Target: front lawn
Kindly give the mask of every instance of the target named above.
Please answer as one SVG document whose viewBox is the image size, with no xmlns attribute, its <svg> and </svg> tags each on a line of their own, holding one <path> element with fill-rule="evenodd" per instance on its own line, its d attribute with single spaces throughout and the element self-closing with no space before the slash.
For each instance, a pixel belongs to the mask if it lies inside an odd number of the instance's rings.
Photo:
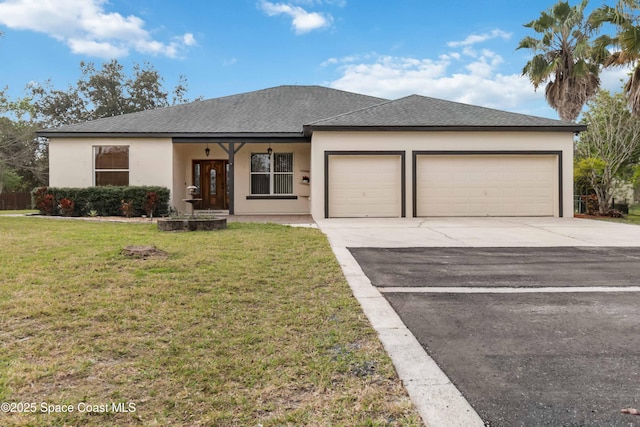
<svg viewBox="0 0 640 427">
<path fill-rule="evenodd" d="M 35 218 L 0 217 L 0 402 L 10 402 L 10 409 L 24 413 L 0 413 L 0 425 L 58 426 L 77 425 L 279 426 L 284 425 L 418 425 L 422 424 L 399 381 L 391 363 L 349 289 L 324 236 L 318 230 L 259 224 L 230 224 L 228 229 L 219 232 L 161 233 L 152 224 L 121 224 Z M 136 260 L 120 253 L 128 245 L 155 245 L 169 256 Z"/>
<path fill-rule="evenodd" d="M 625 223 L 637 225 L 640 225 L 640 205 L 635 205 L 629 206 L 629 213 L 622 218 L 616 218 L 605 216 L 590 216 L 587 218 L 592 219 L 601 220 L 615 222 Z"/>
</svg>

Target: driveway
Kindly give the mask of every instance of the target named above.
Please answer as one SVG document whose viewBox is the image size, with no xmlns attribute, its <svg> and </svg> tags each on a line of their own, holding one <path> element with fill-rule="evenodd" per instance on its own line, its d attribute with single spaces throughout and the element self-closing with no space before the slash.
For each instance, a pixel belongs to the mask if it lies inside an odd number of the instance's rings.
<svg viewBox="0 0 640 427">
<path fill-rule="evenodd" d="M 322 220 L 317 223 L 328 236 L 352 289 L 395 363 L 397 370 L 427 425 L 484 425 L 499 426 L 526 425 L 638 425 L 640 418 L 619 413 L 623 408 L 640 406 L 640 309 L 640 288 L 636 279 L 640 277 L 640 227 L 580 219 L 534 218 L 525 219 L 456 219 Z"/>
</svg>

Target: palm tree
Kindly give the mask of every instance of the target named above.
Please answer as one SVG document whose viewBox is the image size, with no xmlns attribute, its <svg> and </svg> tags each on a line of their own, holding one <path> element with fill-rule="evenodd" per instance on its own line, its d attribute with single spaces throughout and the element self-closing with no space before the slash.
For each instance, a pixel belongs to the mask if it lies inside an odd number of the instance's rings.
<svg viewBox="0 0 640 427">
<path fill-rule="evenodd" d="M 615 7 L 603 6 L 593 11 L 588 20 L 589 24 L 595 29 L 599 28 L 606 23 L 614 25 L 617 29 L 617 33 L 612 37 L 604 35 L 596 39 L 594 43 L 594 48 L 604 67 L 629 66 L 633 68 L 629 78 L 624 87 L 624 91 L 627 97 L 629 107 L 634 115 L 640 115 L 640 62 L 640 19 L 633 14 L 640 9 L 640 3 L 636 0 L 619 0 Z M 615 50 L 609 51 L 610 46 Z"/>
<path fill-rule="evenodd" d="M 522 74 L 528 76 L 535 89 L 546 82 L 545 97 L 549 105 L 559 113 L 560 119 L 575 122 L 587 100 L 595 94 L 600 84 L 598 64 L 592 56 L 592 46 L 590 40 L 590 30 L 584 17 L 584 10 L 589 0 L 583 0 L 581 4 L 571 7 L 567 1 L 560 1 L 546 12 L 542 12 L 539 18 L 524 25 L 539 34 L 540 38 L 528 36 L 521 40 L 517 49 L 530 49 L 536 55 L 524 66 Z"/>
</svg>

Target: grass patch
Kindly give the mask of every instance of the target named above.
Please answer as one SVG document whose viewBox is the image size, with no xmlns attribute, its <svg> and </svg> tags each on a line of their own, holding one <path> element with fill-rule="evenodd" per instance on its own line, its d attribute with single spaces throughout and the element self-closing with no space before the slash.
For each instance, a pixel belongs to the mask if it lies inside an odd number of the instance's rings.
<svg viewBox="0 0 640 427">
<path fill-rule="evenodd" d="M 599 217 L 592 217 L 592 219 L 605 220 L 605 221 L 616 222 L 631 224 L 640 225 L 640 215 L 633 214 L 629 213 L 629 214 L 624 216 L 624 218 Z"/>
<path fill-rule="evenodd" d="M 625 223 L 636 225 L 640 225 L 640 205 L 636 204 L 629 207 L 629 213 L 622 218 L 614 218 L 606 216 L 590 216 L 587 218 L 592 219 L 613 222 Z"/>
<path fill-rule="evenodd" d="M 229 229 L 215 232 L 159 233 L 155 225 L 102 223 L 9 217 L 0 218 L 0 402 L 35 402 L 39 413 L 41 403 L 74 406 L 74 413 L 0 414 L 0 424 L 39 426 L 89 425 L 268 426 L 295 425 L 422 425 L 396 375 L 392 365 L 350 291 L 324 236 L 318 230 L 265 224 L 229 224 Z M 168 253 L 166 258 L 135 259 L 120 254 L 121 249 L 130 245 L 152 245 Z M 86 413 L 76 412 L 79 404 L 106 405 L 109 410 Z M 130 409 L 132 402 L 136 412 L 119 412 L 111 404 Z"/>
</svg>

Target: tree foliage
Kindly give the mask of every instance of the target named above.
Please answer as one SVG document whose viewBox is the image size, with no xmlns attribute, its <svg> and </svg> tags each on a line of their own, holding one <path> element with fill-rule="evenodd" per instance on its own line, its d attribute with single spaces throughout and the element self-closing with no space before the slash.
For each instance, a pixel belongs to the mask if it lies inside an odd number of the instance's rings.
<svg viewBox="0 0 640 427">
<path fill-rule="evenodd" d="M 607 90 L 600 90 L 594 99 L 588 102 L 588 110 L 584 113 L 583 121 L 588 127 L 587 131 L 582 133 L 576 144 L 576 178 L 586 180 L 598 197 L 600 214 L 604 214 L 611 203 L 616 182 L 621 181 L 631 174 L 631 166 L 638 161 L 638 157 L 640 153 L 640 119 L 632 115 L 623 94 L 611 95 Z"/>
<path fill-rule="evenodd" d="M 34 110 L 28 98 L 24 98 L 13 101 L 6 98 L 6 89 L 0 92 L 0 114 L 8 114 L 12 117 L 0 116 L 0 194 L 4 191 L 19 191 L 31 189 L 31 184 L 43 181 L 46 177 L 48 166 L 46 156 L 42 149 L 41 142 L 34 136 L 39 125 L 33 120 Z"/>
<path fill-rule="evenodd" d="M 594 44 L 597 55 L 604 67 L 611 67 L 630 66 L 632 71 L 624 87 L 629 106 L 634 115 L 640 115 L 640 17 L 636 16 L 640 8 L 640 2 L 636 0 L 618 0 L 615 7 L 604 5 L 594 11 L 589 18 L 589 23 L 593 28 L 598 29 L 607 24 L 613 25 L 616 30 L 615 36 L 603 35 L 597 38 Z"/>
<path fill-rule="evenodd" d="M 0 91 L 0 192 L 8 190 L 28 190 L 41 185 L 46 185 L 48 181 L 48 149 L 47 140 L 36 136 L 37 129 L 57 127 L 106 117 L 169 106 L 170 94 L 164 89 L 162 76 L 151 64 L 135 65 L 131 74 L 127 74 L 122 65 L 115 59 L 98 68 L 92 63 L 80 62 L 81 76 L 76 85 L 63 90 L 55 88 L 50 80 L 40 84 L 34 83 L 27 85 L 27 96 L 16 100 L 9 99 L 6 88 Z M 188 89 L 186 77 L 180 76 L 178 83 L 171 93 L 171 103 L 182 103 L 189 102 L 186 95 Z"/>
<path fill-rule="evenodd" d="M 595 94 L 600 83 L 599 74 L 599 66 L 592 54 L 592 47 L 590 39 L 590 31 L 583 12 L 589 1 L 583 0 L 579 5 L 571 7 L 567 1 L 560 1 L 547 11 L 542 12 L 539 18 L 524 25 L 537 33 L 538 37 L 527 36 L 521 40 L 517 49 L 530 49 L 535 55 L 524 67 L 522 73 L 528 77 L 536 89 L 546 82 L 545 97 L 549 105 L 557 111 L 561 119 L 575 122 L 587 100 Z"/>
<path fill-rule="evenodd" d="M 55 89 L 50 81 L 40 84 L 32 84 L 27 87 L 33 100 L 39 121 L 47 127 L 55 127 L 124 114 L 169 106 L 169 93 L 164 89 L 162 76 L 149 62 L 143 65 L 135 64 L 131 76 L 126 73 L 123 67 L 116 59 L 103 64 L 101 68 L 96 68 L 95 64 L 80 62 L 81 77 L 75 86 L 70 86 L 65 90 Z M 189 102 L 185 95 L 187 88 L 186 77 L 181 76 L 177 86 L 173 90 L 173 103 Z"/>
</svg>

